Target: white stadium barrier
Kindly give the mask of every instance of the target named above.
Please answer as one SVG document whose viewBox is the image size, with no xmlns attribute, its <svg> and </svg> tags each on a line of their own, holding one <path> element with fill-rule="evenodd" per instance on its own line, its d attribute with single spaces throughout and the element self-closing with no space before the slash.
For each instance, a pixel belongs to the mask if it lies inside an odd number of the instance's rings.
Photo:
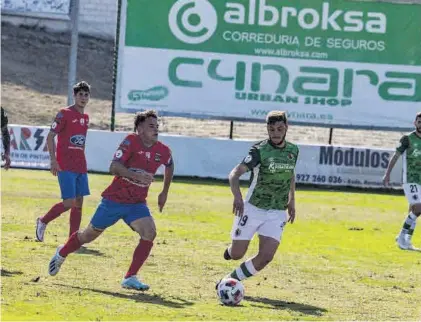
<svg viewBox="0 0 421 322">
<path fill-rule="evenodd" d="M 345 186 L 367 188 L 382 188 L 382 177 L 394 150 L 385 149 L 321 145 L 305 145 L 299 144 L 300 152 L 296 170 L 297 183 L 332 186 Z M 226 179 L 231 169 L 245 157 L 254 141 L 178 136 L 160 134 L 160 140 L 171 148 L 175 162 L 175 175 L 205 178 Z M 18 125 L 10 125 L 12 167 L 18 167 L 36 169 L 49 169 L 49 156 L 46 145 L 46 138 L 49 131 L 49 127 L 37 127 Z M 106 173 L 115 150 L 128 132 L 116 132 L 89 130 L 86 142 L 86 150 L 88 167 L 89 171 Z M 400 158 L 391 175 L 391 188 L 400 188 L 402 183 L 402 160 Z M 162 169 L 157 173 L 162 174 Z"/>
</svg>

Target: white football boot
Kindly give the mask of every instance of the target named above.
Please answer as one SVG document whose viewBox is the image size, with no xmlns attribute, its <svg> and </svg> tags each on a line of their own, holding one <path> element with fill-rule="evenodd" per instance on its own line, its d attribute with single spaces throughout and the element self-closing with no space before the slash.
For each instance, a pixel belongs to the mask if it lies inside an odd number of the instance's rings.
<svg viewBox="0 0 421 322">
<path fill-rule="evenodd" d="M 65 257 L 62 257 L 59 253 L 59 252 L 63 247 L 63 245 L 59 246 L 58 246 L 55 254 L 50 261 L 48 271 L 51 276 L 55 276 L 59 271 L 61 266 L 63 263 L 65 259 Z"/>
<path fill-rule="evenodd" d="M 36 238 L 39 242 L 43 242 L 44 240 L 44 234 L 47 226 L 46 224 L 42 222 L 40 218 L 37 218 L 36 223 Z"/>
<path fill-rule="evenodd" d="M 396 238 L 396 242 L 397 242 L 399 248 L 403 250 L 409 250 L 417 251 L 421 250 L 417 248 L 412 245 L 411 241 L 412 235 L 400 233 Z"/>
</svg>

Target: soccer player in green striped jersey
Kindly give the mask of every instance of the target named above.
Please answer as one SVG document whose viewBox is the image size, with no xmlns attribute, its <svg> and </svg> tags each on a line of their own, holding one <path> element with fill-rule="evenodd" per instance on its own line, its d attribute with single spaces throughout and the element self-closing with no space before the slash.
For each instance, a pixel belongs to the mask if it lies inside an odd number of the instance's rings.
<svg viewBox="0 0 421 322">
<path fill-rule="evenodd" d="M 416 225 L 417 219 L 421 214 L 421 111 L 416 116 L 414 123 L 415 127 L 415 131 L 403 136 L 400 140 L 400 143 L 390 161 L 383 179 L 384 184 L 388 186 L 390 179 L 390 174 L 398 159 L 402 154 L 403 158 L 403 187 L 405 195 L 409 203 L 409 212 L 408 216 L 405 220 L 400 234 L 396 237 L 396 241 L 399 247 L 404 250 L 419 250 L 413 246 L 411 240 Z"/>
<path fill-rule="evenodd" d="M 234 221 L 231 233 L 232 244 L 225 250 L 224 256 L 225 260 L 239 260 L 244 256 L 248 248 L 250 241 L 256 233 L 259 237 L 259 250 L 257 255 L 245 261 L 228 276 L 241 281 L 256 274 L 271 262 L 278 248 L 286 221 L 293 223 L 295 218 L 295 168 L 299 152 L 298 146 L 285 140 L 288 127 L 287 118 L 285 112 L 273 111 L 267 115 L 267 124 L 268 138 L 252 146 L 247 156 L 231 171 L 229 178 L 231 190 L 234 197 L 233 205 Z M 244 201 L 240 188 L 239 178 L 248 171 L 252 170 L 249 189 Z"/>
</svg>

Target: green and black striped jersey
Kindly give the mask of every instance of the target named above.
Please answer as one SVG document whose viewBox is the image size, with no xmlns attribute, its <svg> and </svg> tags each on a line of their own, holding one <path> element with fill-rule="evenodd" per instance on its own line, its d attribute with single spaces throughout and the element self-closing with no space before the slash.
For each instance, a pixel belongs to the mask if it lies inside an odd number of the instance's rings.
<svg viewBox="0 0 421 322">
<path fill-rule="evenodd" d="M 289 142 L 282 148 L 277 147 L 269 140 L 265 140 L 256 144 L 250 149 L 249 153 L 242 162 L 252 172 L 251 176 L 249 189 L 246 197 L 246 201 L 259 208 L 263 209 L 286 210 L 288 202 L 291 180 L 294 175 L 294 171 L 298 158 L 299 150 L 298 146 Z"/>
<path fill-rule="evenodd" d="M 400 143 L 396 150 L 403 155 L 403 179 L 404 183 L 410 183 L 421 184 L 421 137 L 418 136 L 415 131 L 405 135 L 401 138 Z"/>
</svg>

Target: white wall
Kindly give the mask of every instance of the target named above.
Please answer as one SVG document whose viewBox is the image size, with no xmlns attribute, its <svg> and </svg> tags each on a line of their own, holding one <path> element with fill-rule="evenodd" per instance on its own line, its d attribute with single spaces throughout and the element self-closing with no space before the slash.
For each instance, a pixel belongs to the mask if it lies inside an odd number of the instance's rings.
<svg viewBox="0 0 421 322">
<path fill-rule="evenodd" d="M 80 0 L 80 24 L 79 29 L 81 34 L 83 34 L 108 39 L 114 39 L 116 34 L 117 14 L 117 0 Z M 8 22 L 17 25 L 22 25 L 44 27 L 50 30 L 60 32 L 69 30 L 69 19 L 66 17 L 42 15 L 44 17 L 38 17 L 33 14 L 25 15 L 21 13 L 14 14 L 2 12 L 2 21 Z"/>
<path fill-rule="evenodd" d="M 296 170 L 298 183 L 317 185 L 342 186 L 350 186 L 368 188 L 383 188 L 382 178 L 387 165 L 385 157 L 390 158 L 394 151 L 391 149 L 387 149 L 335 146 L 303 145 L 299 144 L 300 152 Z M 226 180 L 231 169 L 247 155 L 250 147 L 256 141 L 189 137 L 160 134 L 160 140 L 171 148 L 174 159 L 176 176 L 181 176 L 222 179 Z M 49 169 L 49 154 L 46 148 L 46 138 L 50 127 L 41 127 L 14 125 L 10 125 L 9 129 L 12 141 L 11 148 L 12 167 L 36 168 Z M 113 155 L 118 146 L 128 133 L 122 132 L 116 132 L 89 130 L 87 135 L 86 154 L 88 170 L 107 173 Z M 401 157 L 391 173 L 392 188 L 400 188 L 402 183 L 402 159 Z M 162 167 L 157 174 L 163 174 Z M 242 178 L 247 179 L 249 174 Z"/>
</svg>

